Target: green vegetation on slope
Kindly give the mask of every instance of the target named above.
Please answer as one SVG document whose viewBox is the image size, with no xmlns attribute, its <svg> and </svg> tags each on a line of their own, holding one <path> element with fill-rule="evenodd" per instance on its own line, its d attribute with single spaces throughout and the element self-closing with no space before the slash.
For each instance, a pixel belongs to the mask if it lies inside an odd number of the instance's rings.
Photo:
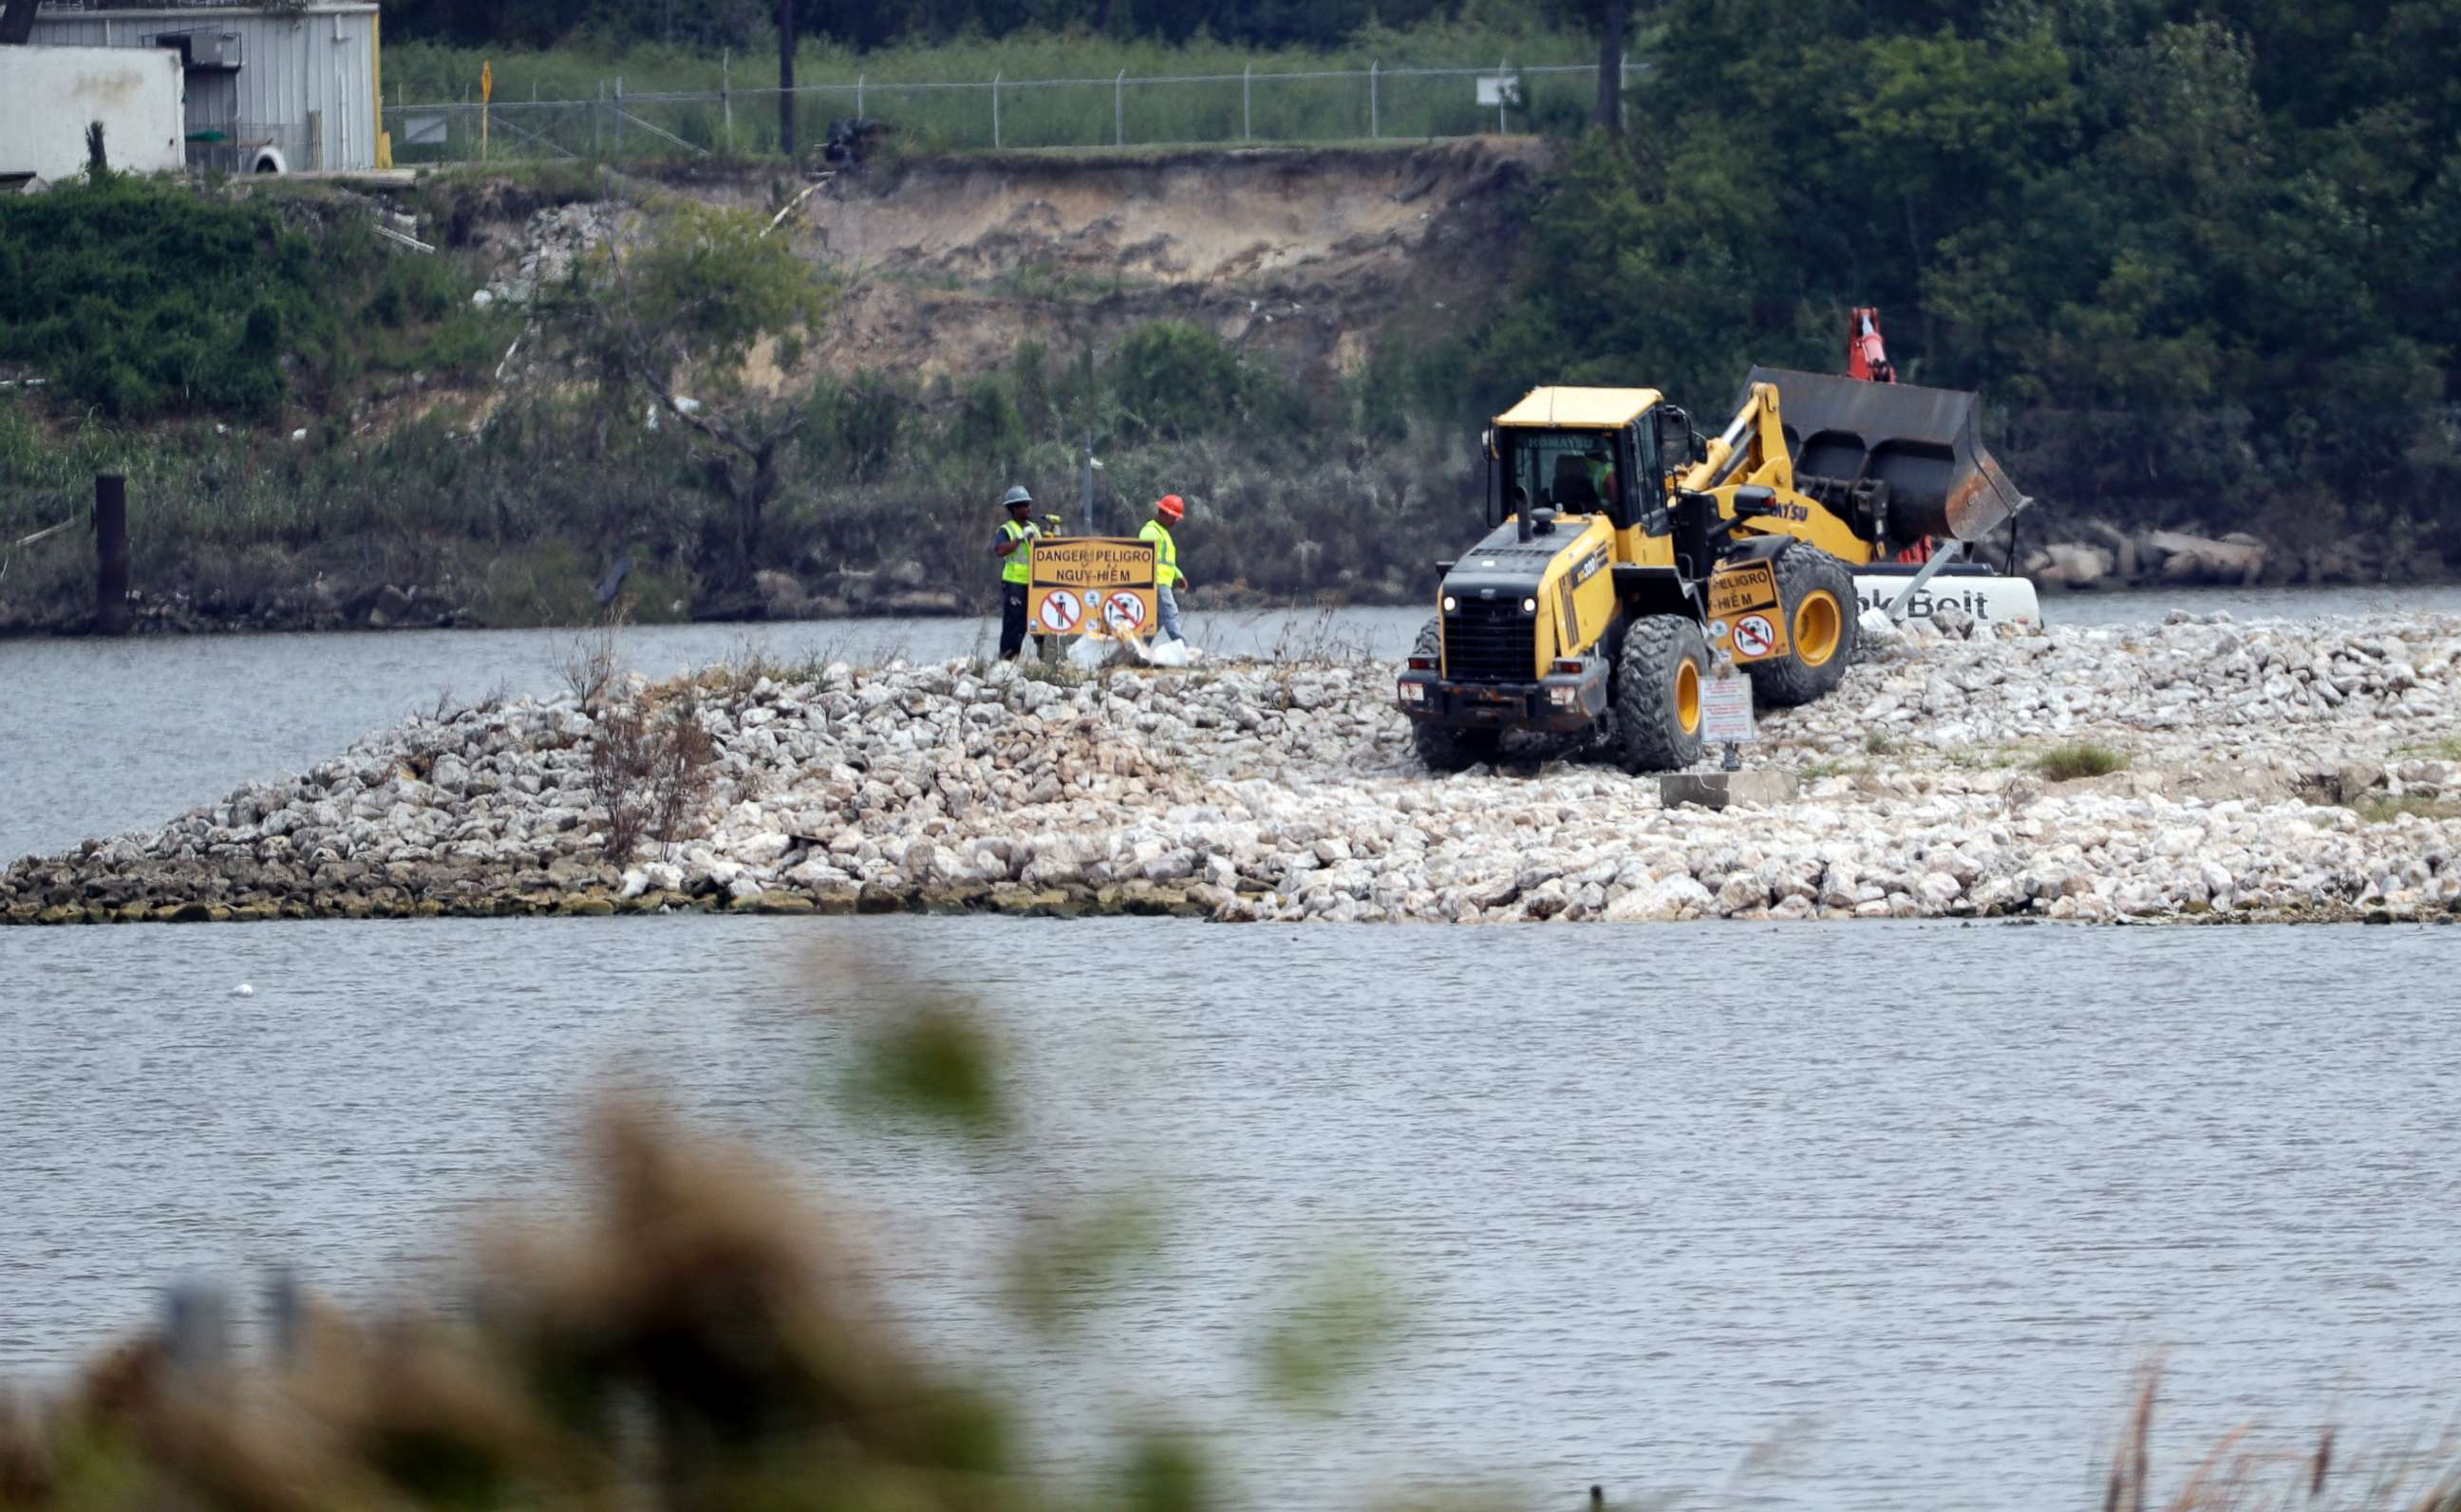
<svg viewBox="0 0 2461 1512">
<path fill-rule="evenodd" d="M 94 419 L 23 411 L 0 438 L 0 541 L 53 523 L 75 506 L 94 455 L 134 457 L 156 532 L 139 534 L 139 581 L 227 606 L 287 602 L 321 572 L 353 604 L 388 581 L 423 583 L 497 623 L 586 610 L 581 586 L 623 554 L 666 585 L 651 614 L 749 567 L 792 572 L 823 602 L 854 596 L 872 566 L 977 601 L 981 506 L 1016 479 L 1073 514 L 1080 438 L 1101 437 L 1103 497 L 1132 510 L 1166 490 L 1191 498 L 1186 546 L 1199 586 L 1380 597 L 1420 592 L 1422 564 L 1463 533 L 1477 424 L 1537 381 L 1649 382 L 1713 417 L 1752 361 L 1835 370 L 1851 307 L 1877 304 L 1907 380 L 1984 392 L 2001 461 L 2051 510 L 2255 531 L 2290 549 L 2355 543 L 2359 571 L 2407 576 L 2461 565 L 2461 516 L 2442 506 L 2461 474 L 2461 427 L 2450 392 L 2461 330 L 2447 263 L 2461 235 L 2461 48 L 2433 7 L 2259 0 L 2223 20 L 2178 0 L 2117 11 L 2066 1 L 1984 11 L 1904 0 L 1677 0 L 1638 38 L 1654 82 L 1633 92 L 1629 134 L 1583 138 L 1531 201 L 1518 276 L 1497 264 L 1497 297 L 1464 314 L 1400 310 L 1356 377 L 1291 373 L 1175 319 L 1065 350 L 1028 345 L 954 382 L 890 372 L 826 371 L 798 414 L 756 530 L 721 510 L 680 426 L 646 434 L 637 403 L 539 384 L 410 427 L 358 434 L 372 373 L 488 372 L 515 318 L 469 309 L 470 268 L 376 247 L 362 206 L 286 194 L 225 203 L 116 181 L 0 204 L 0 357 L 37 365 Z M 808 48 L 805 80 L 1236 70 L 1249 55 L 1139 13 L 1098 34 L 993 26 L 941 47 L 938 11 L 865 54 Z M 1478 10 L 1399 32 L 1360 29 L 1335 61 L 1437 60 L 1511 33 L 1544 40 L 1511 55 L 1579 61 L 1587 42 L 1529 11 Z M 0 576 L 0 625 L 61 624 L 80 574 L 55 550 Z M 631 88 L 713 83 L 709 53 L 659 47 L 635 24 L 613 38 L 650 72 Z M 299 449 L 225 439 L 184 423 L 140 435 L 112 422 L 222 415 L 310 426 Z M 501 97 L 519 98 L 531 62 L 581 94 L 615 53 L 504 54 L 495 49 Z M 445 92 L 481 53 L 416 43 L 389 53 L 388 75 Z M 1119 292 L 1022 267 L 995 293 L 1091 307 Z M 611 193 L 595 169 L 525 174 L 522 190 L 544 202 Z M 451 178 L 426 190 L 456 247 L 485 190 Z M 1240 11 L 1217 34 L 1288 45 L 1252 12 Z M 1192 88 L 1156 99 L 1194 119 L 1221 104 Z"/>
<path fill-rule="evenodd" d="M 1470 436 L 1421 433 L 1395 445 L 1362 445 L 1362 403 L 1348 388 L 1313 395 L 1194 325 L 1160 320 L 1132 331 L 1113 355 L 1022 346 L 1005 368 L 958 382 L 871 371 L 824 377 L 792 414 L 760 413 L 760 426 L 793 429 L 757 530 L 752 565 L 793 573 L 823 608 L 855 607 L 898 586 L 948 589 L 974 607 L 992 590 L 980 562 L 982 526 L 1001 490 L 1021 479 L 1078 529 L 1080 439 L 1089 427 L 1104 438 L 1100 505 L 1105 529 L 1128 530 L 1163 492 L 1187 494 L 1195 507 L 1180 537 L 1198 586 L 1281 599 L 1330 589 L 1375 600 L 1414 592 L 1426 543 L 1457 529 Z M 638 401 L 524 385 L 475 424 L 447 408 L 368 437 L 320 422 L 300 445 L 195 421 L 124 427 L 95 418 L 55 433 L 27 401 L 0 402 L 0 543 L 45 527 L 83 507 L 94 471 L 126 471 L 136 510 L 134 582 L 212 623 L 291 625 L 357 624 L 387 584 L 421 591 L 422 618 L 499 625 L 586 622 L 596 609 L 589 587 L 610 563 L 631 556 L 637 616 L 668 619 L 690 608 L 757 613 L 755 606 L 708 599 L 733 582 L 744 525 L 736 497 L 717 487 L 675 421 L 649 431 Z M 90 560 L 66 535 L 21 553 L 0 577 L 0 629 L 77 624 L 91 599 Z"/>
<path fill-rule="evenodd" d="M 342 202 L 292 195 L 220 199 L 144 180 L 110 174 L 32 196 L 0 199 L 0 358 L 32 365 L 69 394 L 118 419 L 208 413 L 265 419 L 289 400 L 335 398 L 370 371 L 476 372 L 500 352 L 510 330 L 469 303 L 476 281 L 448 261 L 387 250 L 371 228 L 370 211 Z"/>
</svg>

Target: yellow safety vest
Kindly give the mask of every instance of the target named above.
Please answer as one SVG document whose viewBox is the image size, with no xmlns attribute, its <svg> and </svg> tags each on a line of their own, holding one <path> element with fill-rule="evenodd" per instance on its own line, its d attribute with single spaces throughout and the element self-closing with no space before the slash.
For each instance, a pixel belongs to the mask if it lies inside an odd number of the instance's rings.
<svg viewBox="0 0 2461 1512">
<path fill-rule="evenodd" d="M 1140 538 L 1156 543 L 1156 583 L 1158 587 L 1171 587 L 1180 580 L 1175 542 L 1167 528 L 1158 520 L 1146 522 L 1140 533 Z"/>
<path fill-rule="evenodd" d="M 1030 543 L 1039 533 L 1036 527 L 1020 524 L 1014 521 L 1002 522 L 1001 532 L 1010 539 L 1029 542 L 1024 548 L 1011 553 L 1003 562 L 1001 579 L 1005 584 L 1027 585 L 1031 581 L 1030 559 L 1032 547 Z"/>
</svg>

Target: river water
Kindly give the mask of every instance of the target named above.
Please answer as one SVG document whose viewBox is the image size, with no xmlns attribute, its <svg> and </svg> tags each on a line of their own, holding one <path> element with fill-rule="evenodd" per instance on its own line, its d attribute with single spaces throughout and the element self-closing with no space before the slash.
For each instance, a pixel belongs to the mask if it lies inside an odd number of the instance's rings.
<svg viewBox="0 0 2461 1512">
<path fill-rule="evenodd" d="M 1571 1507 L 1591 1482 L 1712 1506 L 2031 1508 L 2098 1500 L 2098 1453 L 2124 1419 L 2131 1370 L 2166 1352 L 2156 1474 L 2174 1486 L 2208 1444 L 2245 1420 L 2261 1442 L 2303 1448 L 2329 1419 L 2348 1445 L 2402 1443 L 2446 1420 L 2461 1340 L 2461 1076 L 2450 1050 L 2450 934 L 2424 928 L 2132 929 L 1875 924 L 1588 928 L 1229 927 L 1169 921 L 687 918 L 0 930 L 1 1378 L 50 1373 L 148 1312 L 166 1277 L 296 1264 L 324 1290 L 361 1300 L 446 1275 L 463 1232 L 499 1201 L 533 1215 L 572 1205 L 567 1161 L 589 1087 L 646 1076 L 702 1122 L 751 1137 L 856 1217 L 892 1308 L 925 1342 L 1034 1388 L 1043 1448 L 1063 1475 L 1090 1462 L 1103 1426 L 1140 1414 L 1212 1425 L 1250 1505 L 1361 1506 L 1371 1490 L 1487 1480 L 1515 1489 L 1504 1505 Z M 976 990 L 1010 1061 L 1024 1123 L 1013 1145 L 970 1150 L 844 1114 L 836 1094 L 874 1004 L 910 990 Z M 1165 1246 L 1109 1293 L 1067 1349 L 1039 1342 L 1000 1310 L 998 1258 L 1016 1209 L 1116 1192 L 1149 1193 L 1167 1216 Z M 1245 1350 L 1297 1278 L 1331 1256 L 1367 1257 L 1402 1310 L 1401 1332 L 1328 1417 L 1281 1411 L 1255 1391 Z"/>
<path fill-rule="evenodd" d="M 2156 1448 L 2174 1486 L 2207 1445 L 2240 1423 L 2295 1449 L 2329 1419 L 2348 1443 L 2406 1444 L 2450 1421 L 2461 1300 L 2461 1090 L 2447 998 L 2454 934 L 2409 928 L 2087 929 L 1917 925 L 1458 929 L 1220 927 L 1169 921 L 683 918 L 0 929 L 0 1380 L 50 1377 L 147 1314 L 166 1279 L 290 1263 L 345 1299 L 374 1299 L 437 1280 L 491 1204 L 568 1205 L 572 1140 L 594 1085 L 646 1076 L 701 1121 L 752 1137 L 858 1219 L 891 1305 L 929 1343 L 1033 1387 L 1043 1452 L 1063 1475 L 1095 1463 L 1102 1427 L 1142 1413 L 1213 1426 L 1247 1502 L 1309 1512 L 1398 1487 L 1490 1480 L 1517 1505 L 1574 1505 L 1587 1484 L 1721 1508 L 2088 1505 L 2140 1363 L 2168 1360 Z M 252 778 L 306 766 L 444 692 L 550 691 L 565 635 L 456 632 L 0 644 L 0 856 L 154 822 Z M 844 1117 L 832 1097 L 873 1005 L 919 988 L 974 990 L 1012 1053 L 1027 1124 L 1013 1147 L 966 1151 Z M 999 1261 L 1013 1212 L 1121 1190 L 1151 1193 L 1171 1220 L 1166 1245 L 1095 1310 L 1067 1355 L 1001 1312 Z M 1402 1334 L 1330 1416 L 1286 1413 L 1256 1394 L 1244 1348 L 1312 1263 L 1363 1254 L 1404 1308 Z M 1420 616 L 1391 610 L 1215 621 L 1216 647 L 1397 653 Z M 977 626 L 929 622 L 769 627 L 754 636 L 775 657 L 967 654 Z M 732 627 L 634 630 L 628 658 L 656 673 L 723 658 L 747 639 Z M 2392 608 L 2421 595 L 2196 595 L 2238 615 Z M 2153 619 L 2175 599 L 2056 599 L 2057 618 Z"/>
</svg>

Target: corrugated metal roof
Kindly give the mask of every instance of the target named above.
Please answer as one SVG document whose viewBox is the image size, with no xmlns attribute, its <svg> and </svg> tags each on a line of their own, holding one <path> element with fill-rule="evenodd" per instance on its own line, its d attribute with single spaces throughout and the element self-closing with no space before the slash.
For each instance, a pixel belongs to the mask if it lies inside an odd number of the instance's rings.
<svg viewBox="0 0 2461 1512">
<path fill-rule="evenodd" d="M 1620 389 L 1545 387 L 1534 390 L 1493 422 L 1500 426 L 1552 426 L 1576 428 L 1608 429 L 1623 426 L 1663 398 L 1659 391 L 1652 389 Z"/>
</svg>

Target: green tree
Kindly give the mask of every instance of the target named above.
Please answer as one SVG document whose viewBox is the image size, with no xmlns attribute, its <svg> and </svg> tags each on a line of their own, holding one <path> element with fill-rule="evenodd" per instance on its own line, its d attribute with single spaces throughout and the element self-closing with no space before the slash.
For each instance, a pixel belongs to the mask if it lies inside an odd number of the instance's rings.
<svg viewBox="0 0 2461 1512">
<path fill-rule="evenodd" d="M 1123 340 L 1110 361 L 1112 384 L 1127 434 L 1133 438 L 1173 439 L 1205 434 L 1244 414 L 1250 385 L 1238 356 L 1210 330 L 1188 321 L 1165 319 L 1143 324 Z"/>
<path fill-rule="evenodd" d="M 840 303 L 844 286 L 834 272 L 809 265 L 757 213 L 675 201 L 653 208 L 645 236 L 634 245 L 617 238 L 564 304 L 580 325 L 606 384 L 616 392 L 641 394 L 689 437 L 707 486 L 725 505 L 724 523 L 704 564 L 714 591 L 745 589 L 759 562 L 767 512 L 781 484 L 781 463 L 813 406 L 786 401 L 781 389 L 807 357 L 810 342 Z"/>
<path fill-rule="evenodd" d="M 2003 0 L 1982 9 L 1933 0 L 1673 0 L 1652 16 L 1653 86 L 1631 101 L 1632 130 L 1581 142 L 1543 182 L 1532 205 L 1522 289 L 1470 343 L 1477 384 L 1490 403 L 1545 381 L 1648 383 L 1714 409 L 1753 361 L 1831 370 L 1847 309 L 1872 303 L 1890 312 L 1893 354 L 1912 381 L 1987 391 L 2002 422 L 2002 458 L 2044 499 L 2233 523 L 2279 505 L 2311 526 L 2318 485 L 2361 514 L 2395 498 L 2461 548 L 2461 518 L 2443 522 L 2439 501 L 2460 471 L 2449 395 L 2461 328 L 2448 252 L 2461 227 L 2461 8 L 2447 0 L 2265 0 L 2221 12 L 2173 0 Z"/>
</svg>

